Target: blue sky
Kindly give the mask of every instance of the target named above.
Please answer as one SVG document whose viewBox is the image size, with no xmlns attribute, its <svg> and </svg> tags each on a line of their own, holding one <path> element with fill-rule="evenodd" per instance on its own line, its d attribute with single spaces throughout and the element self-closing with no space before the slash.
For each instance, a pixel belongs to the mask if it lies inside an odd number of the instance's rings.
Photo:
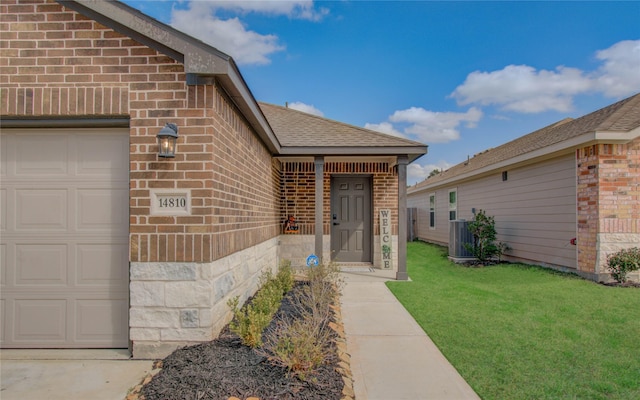
<svg viewBox="0 0 640 400">
<path fill-rule="evenodd" d="M 298 109 L 350 124 L 400 136 L 429 144 L 429 153 L 409 166 L 408 185 L 423 180 L 433 168 L 446 169 L 481 151 L 497 146 L 567 117 L 577 117 L 596 110 L 640 91 L 640 1 L 613 2 L 575 1 L 562 2 L 480 1 L 293 1 L 123 0 L 128 4 L 157 19 L 204 41 L 234 57 L 256 100 Z"/>
</svg>

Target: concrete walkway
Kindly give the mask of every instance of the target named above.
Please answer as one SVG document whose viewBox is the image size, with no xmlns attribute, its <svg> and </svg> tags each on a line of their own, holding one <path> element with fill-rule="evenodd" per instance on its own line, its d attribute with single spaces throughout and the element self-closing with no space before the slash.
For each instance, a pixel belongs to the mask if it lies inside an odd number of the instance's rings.
<svg viewBox="0 0 640 400">
<path fill-rule="evenodd" d="M 351 364 L 356 400 L 381 400 L 425 399 L 447 400 L 480 399 L 477 395 L 447 360 L 416 322 L 384 284 L 388 280 L 394 278 L 391 272 L 376 270 L 376 272 L 342 272 L 345 282 L 342 299 L 342 314 L 347 340 L 347 349 L 351 356 Z"/>
<path fill-rule="evenodd" d="M 375 272 L 342 272 L 345 282 L 342 299 L 342 313 L 347 339 L 347 349 L 351 356 L 351 365 L 354 381 L 354 388 L 357 400 L 415 400 L 480 399 L 444 357 L 409 314 L 383 283 L 393 277 L 392 273 L 379 270 Z M 142 361 L 130 360 L 127 350 L 1 350 L 0 355 L 0 375 L 1 379 L 0 400 L 70 400 L 74 399 L 111 400 L 121 400 L 126 397 L 128 390 L 140 382 L 152 368 L 152 361 L 146 360 Z"/>
<path fill-rule="evenodd" d="M 9 350 L 3 349 L 0 353 L 0 376 L 1 380 L 0 399 L 5 400 L 70 400 L 81 399 L 104 400 L 124 400 L 129 390 L 140 382 L 152 368 L 152 361 L 144 361 L 130 360 L 128 350 Z"/>
</svg>

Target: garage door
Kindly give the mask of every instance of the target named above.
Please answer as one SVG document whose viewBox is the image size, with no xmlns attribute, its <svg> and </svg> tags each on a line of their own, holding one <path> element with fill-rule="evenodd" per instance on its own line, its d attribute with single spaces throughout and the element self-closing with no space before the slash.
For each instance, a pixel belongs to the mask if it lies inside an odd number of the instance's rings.
<svg viewBox="0 0 640 400">
<path fill-rule="evenodd" d="M 128 134 L 127 130 L 11 130 L 3 129 L 0 139 L 1 219 L 0 257 L 1 303 L 1 343 L 4 348 L 101 348 L 128 347 Z"/>
</svg>

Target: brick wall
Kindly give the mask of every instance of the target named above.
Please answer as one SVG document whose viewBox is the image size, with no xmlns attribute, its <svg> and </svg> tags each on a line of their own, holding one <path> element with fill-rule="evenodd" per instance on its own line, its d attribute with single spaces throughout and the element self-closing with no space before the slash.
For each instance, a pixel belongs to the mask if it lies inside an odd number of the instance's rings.
<svg viewBox="0 0 640 400">
<path fill-rule="evenodd" d="M 130 120 L 130 260 L 140 262 L 167 261 L 208 262 L 275 237 L 279 232 L 279 168 L 265 147 L 216 85 L 186 86 L 183 66 L 174 60 L 51 1 L 19 2 L 8 0 L 0 4 L 2 45 L 0 52 L 0 115 L 37 117 L 46 116 L 65 117 L 84 116 L 101 117 L 128 116 Z M 188 216 L 150 216 L 151 189 L 191 189 L 192 213 Z M 158 159 L 157 154 L 156 134 L 167 121 L 179 126 L 177 154 L 174 159 Z"/>
<path fill-rule="evenodd" d="M 353 162 L 325 162 L 324 167 L 323 192 L 323 259 L 328 260 L 331 256 L 331 243 L 330 238 L 331 220 L 330 199 L 331 177 L 338 175 L 370 175 L 372 180 L 373 212 L 372 226 L 374 235 L 372 246 L 373 256 L 373 266 L 381 267 L 379 232 L 379 209 L 392 209 L 392 233 L 394 242 L 393 265 L 397 267 L 397 236 L 398 226 L 397 201 L 398 185 L 397 170 L 385 162 Z M 315 252 L 315 173 L 313 162 L 298 162 L 282 161 L 281 178 L 283 187 L 281 202 L 281 226 L 289 215 L 293 215 L 296 219 L 299 230 L 298 234 L 286 235 L 281 236 L 280 257 L 289 260 L 295 265 L 304 265 L 307 256 Z"/>
<path fill-rule="evenodd" d="M 607 279 L 606 260 L 608 255 L 620 249 L 636 246 L 640 243 L 640 138 L 626 144 L 600 144 L 577 150 L 578 175 L 578 265 L 580 271 L 592 274 L 599 279 Z"/>
<path fill-rule="evenodd" d="M 598 229 L 598 169 L 597 146 L 590 146 L 577 150 L 577 217 L 578 227 L 577 232 L 578 262 L 578 270 L 587 273 L 595 273 L 594 267 L 596 260 L 596 241 Z"/>
</svg>

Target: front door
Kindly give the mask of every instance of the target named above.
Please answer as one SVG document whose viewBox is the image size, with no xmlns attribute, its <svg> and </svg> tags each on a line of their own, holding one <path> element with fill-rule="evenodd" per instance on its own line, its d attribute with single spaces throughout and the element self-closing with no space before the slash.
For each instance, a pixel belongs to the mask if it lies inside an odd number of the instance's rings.
<svg viewBox="0 0 640 400">
<path fill-rule="evenodd" d="M 371 243 L 372 237 L 371 224 L 371 182 L 369 177 L 333 177 L 331 183 L 331 242 L 332 260 L 338 262 L 371 262 Z"/>
</svg>

